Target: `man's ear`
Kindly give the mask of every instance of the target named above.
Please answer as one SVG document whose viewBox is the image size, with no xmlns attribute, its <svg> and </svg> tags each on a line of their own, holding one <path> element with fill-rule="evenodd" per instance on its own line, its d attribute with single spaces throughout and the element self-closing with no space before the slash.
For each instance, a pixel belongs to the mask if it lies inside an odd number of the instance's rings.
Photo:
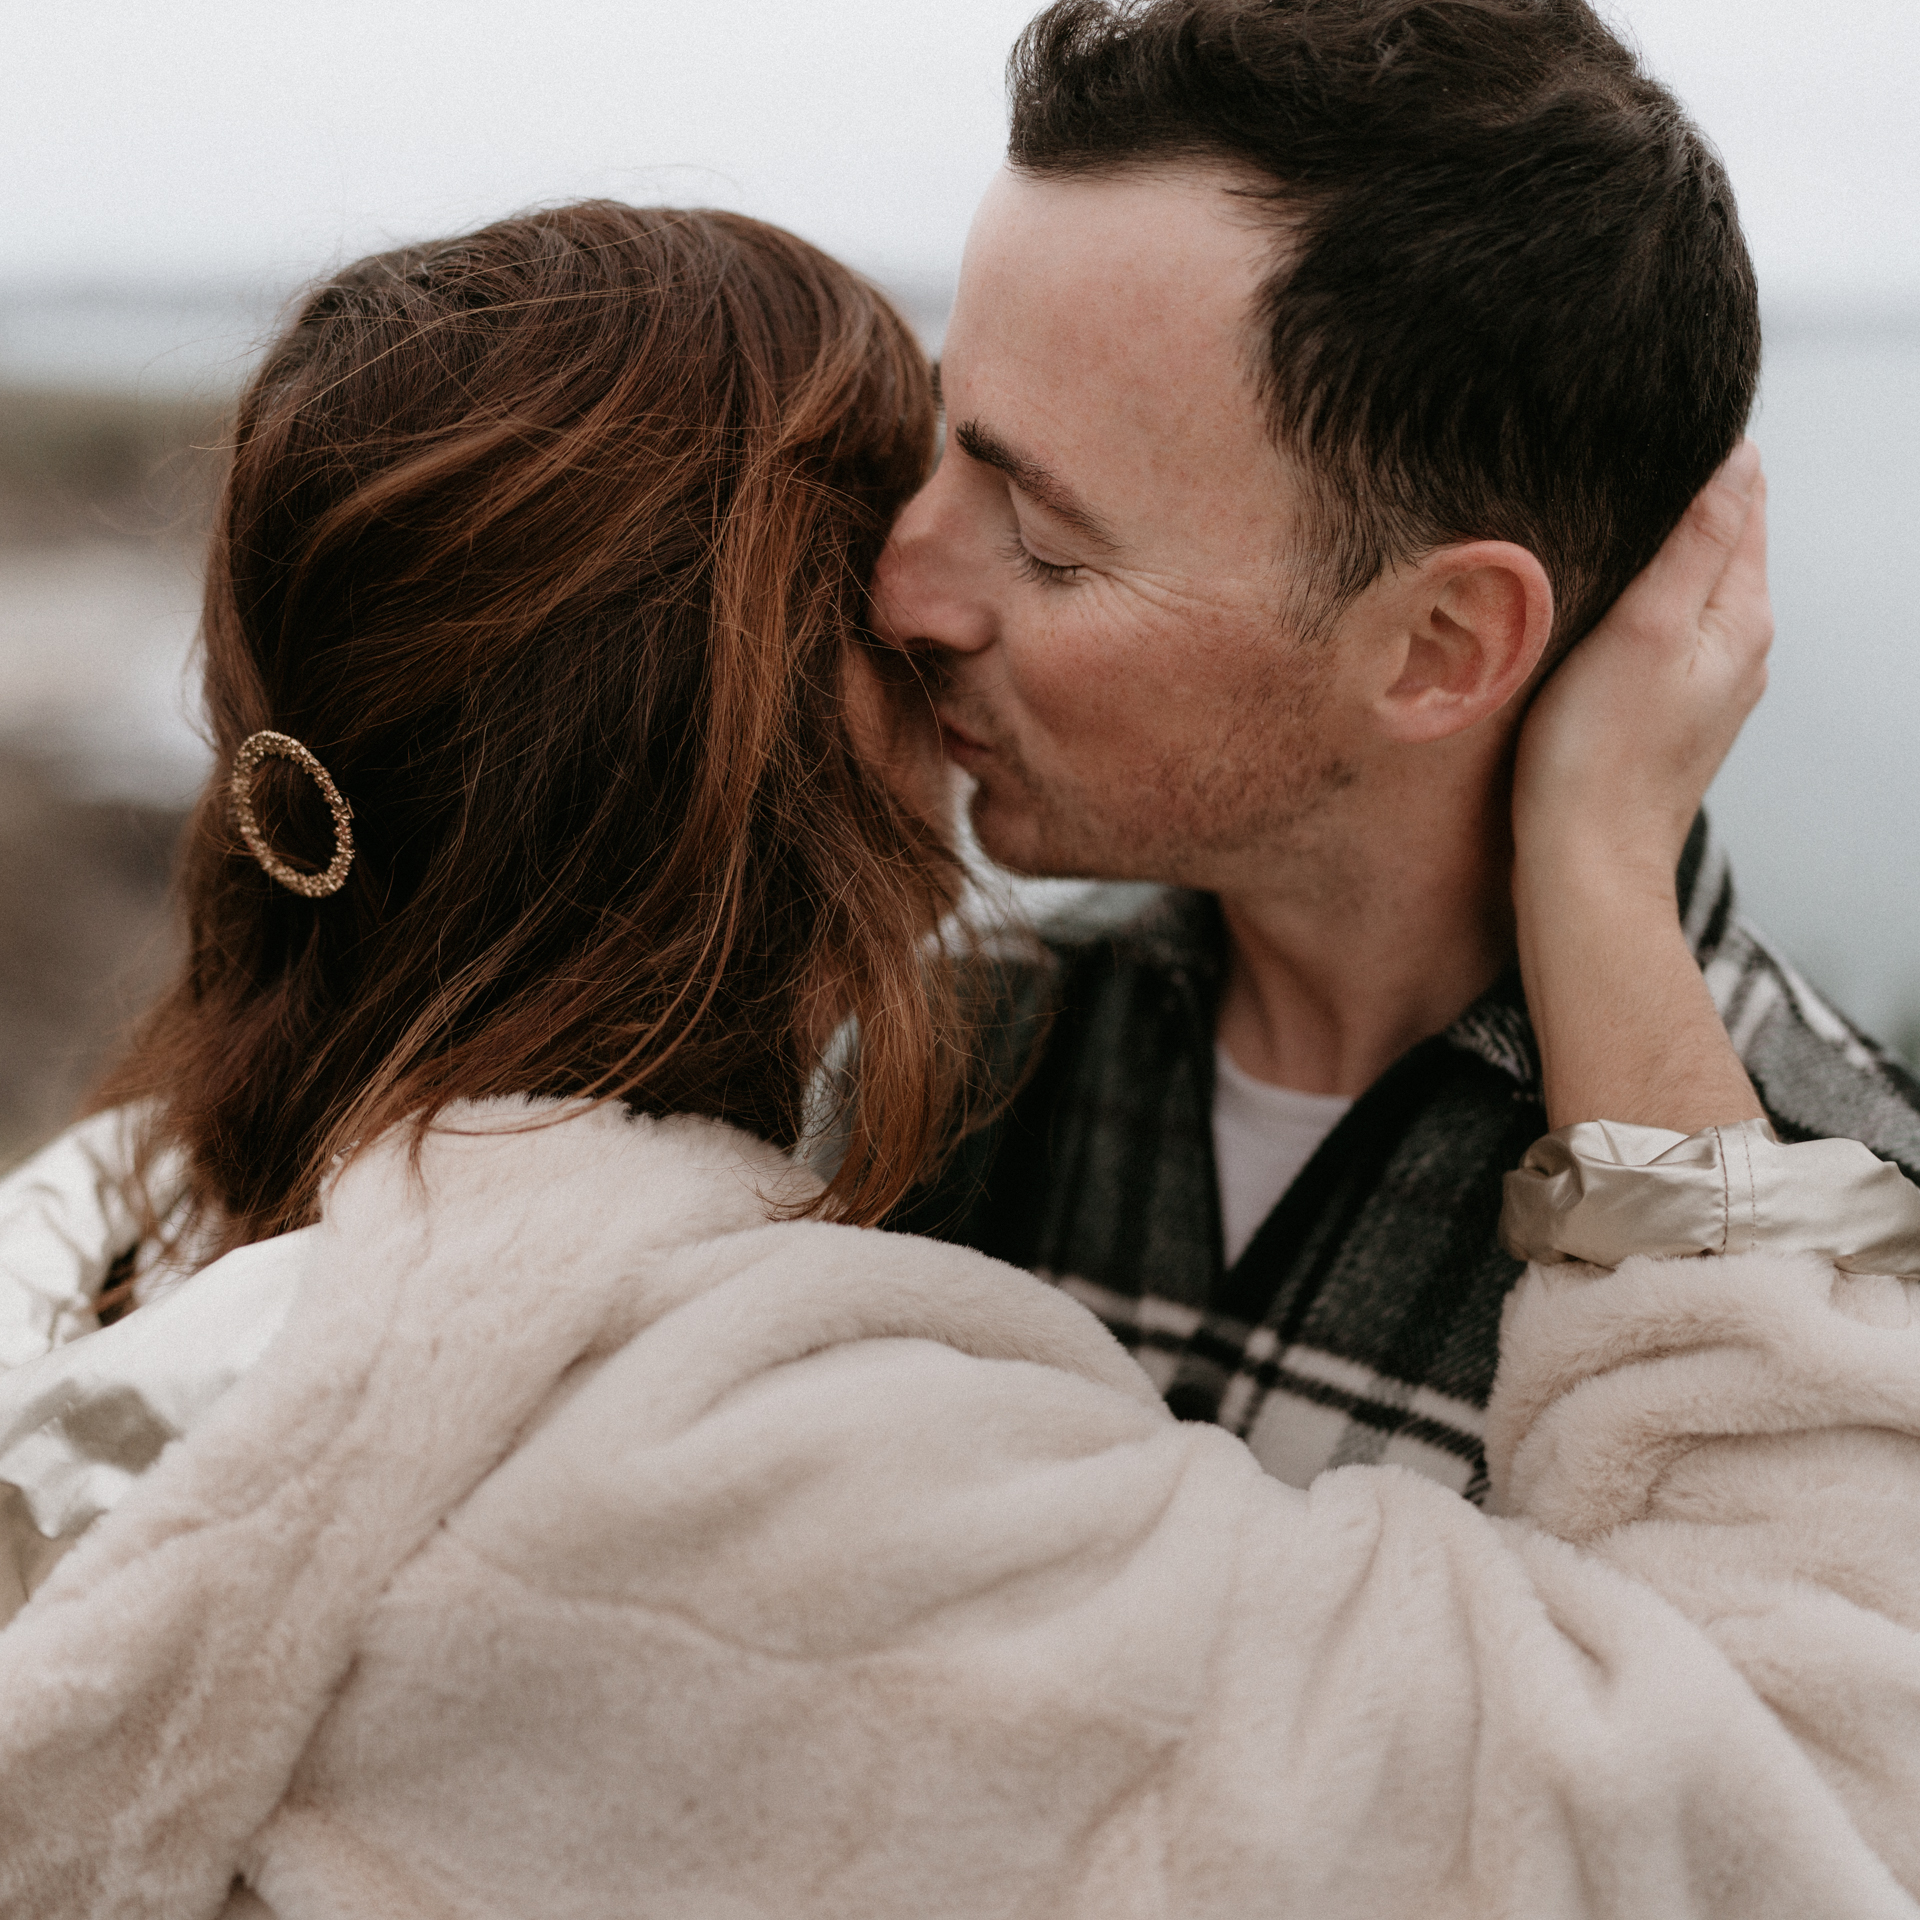
<svg viewBox="0 0 1920 1920">
<path fill-rule="evenodd" d="M 1550 640 L 1554 615 L 1553 591 L 1543 566 L 1533 553 L 1511 542 L 1477 541 L 1438 548 L 1404 573 L 1397 595 L 1401 644 L 1393 677 L 1375 700 L 1376 718 L 1389 737 L 1407 743 L 1439 740 L 1464 731 L 1503 708 L 1531 678 Z"/>
</svg>

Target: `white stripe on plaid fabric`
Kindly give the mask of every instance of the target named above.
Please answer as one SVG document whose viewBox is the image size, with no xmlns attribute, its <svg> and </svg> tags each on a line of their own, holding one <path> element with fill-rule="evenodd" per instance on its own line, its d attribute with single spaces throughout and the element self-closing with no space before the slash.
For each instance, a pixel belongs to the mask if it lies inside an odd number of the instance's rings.
<svg viewBox="0 0 1920 1920">
<path fill-rule="evenodd" d="M 1736 1051 L 1745 1056 L 1774 1012 L 1787 1007 L 1808 1030 L 1858 1072 L 1880 1076 L 1886 1062 L 1746 920 L 1735 917 L 1713 958 L 1703 968 L 1705 980 Z"/>
<path fill-rule="evenodd" d="M 1040 1269 L 1036 1276 L 1057 1286 L 1092 1311 L 1124 1345 L 1162 1393 L 1172 1380 L 1185 1344 L 1200 1327 L 1203 1316 L 1193 1308 L 1149 1294 L 1141 1296 L 1120 1295 L 1078 1276 L 1056 1274 Z"/>
<path fill-rule="evenodd" d="M 1811 987 L 1794 967 L 1779 956 L 1768 953 L 1769 957 L 1777 967 L 1799 1015 L 1816 1035 L 1838 1049 L 1850 1065 L 1865 1071 L 1876 1070 L 1879 1064 L 1877 1057 L 1852 1029 Z M 1759 936 L 1744 924 L 1742 930 L 1758 949 L 1762 945 Z"/>
<path fill-rule="evenodd" d="M 1786 997 L 1779 979 L 1771 974 L 1756 971 L 1749 974 L 1747 989 L 1736 1016 L 1727 1021 L 1729 1036 L 1735 1051 L 1744 1054 L 1768 1018 Z"/>
<path fill-rule="evenodd" d="M 1392 1431 L 1372 1422 L 1351 1417 L 1335 1406 L 1302 1399 L 1281 1389 L 1266 1396 L 1251 1430 L 1243 1437 L 1264 1471 L 1287 1484 L 1306 1489 L 1321 1472 L 1348 1465 L 1400 1465 L 1467 1497 L 1480 1498 L 1485 1478 L 1477 1449 L 1471 1456 L 1434 1444 L 1411 1428 Z"/>
<path fill-rule="evenodd" d="M 1337 1465 L 1400 1461 L 1463 1492 L 1476 1473 L 1484 1439 L 1485 1413 L 1470 1403 L 1415 1383 L 1398 1380 L 1340 1356 L 1295 1343 L 1276 1356 L 1276 1331 L 1264 1326 L 1247 1331 L 1242 1364 L 1222 1399 L 1216 1421 L 1245 1438 L 1267 1472 L 1303 1488 L 1320 1472 Z M 1041 1274 L 1095 1313 L 1163 1391 L 1173 1375 L 1180 1350 L 1203 1321 L 1197 1310 L 1153 1295 L 1124 1296 L 1077 1275 Z"/>
<path fill-rule="evenodd" d="M 1709 832 L 1693 884 L 1683 921 L 1683 931 L 1690 949 L 1697 953 L 1702 951 L 1715 916 L 1724 917 L 1731 908 L 1732 883 L 1730 865 L 1724 852 Z"/>
<path fill-rule="evenodd" d="M 1393 1379 L 1353 1361 L 1302 1345 L 1289 1346 L 1275 1364 L 1274 1371 L 1294 1389 L 1317 1389 L 1405 1413 L 1410 1421 L 1441 1430 L 1434 1437 L 1439 1444 L 1456 1443 L 1462 1454 L 1473 1455 L 1485 1441 L 1485 1410 L 1425 1386 Z M 1247 1359 L 1257 1365 L 1265 1362 L 1275 1343 L 1272 1328 L 1258 1328 L 1247 1342 Z"/>
<path fill-rule="evenodd" d="M 1365 1096 L 1287 1199 L 1283 1234 L 1263 1261 L 1223 1270 L 1208 1106 L 1213 1020 L 1226 943 L 1217 908 L 1203 897 L 1168 894 L 1119 930 L 1049 938 L 1061 1012 L 1028 1072 L 1010 1043 L 1009 1102 L 895 1224 L 957 1240 L 1055 1278 L 1108 1324 L 1184 1417 L 1212 1419 L 1244 1437 L 1267 1470 L 1297 1485 L 1347 1462 L 1396 1461 L 1477 1499 L 1485 1493 L 1480 1411 L 1495 1369 L 1501 1300 L 1520 1269 L 1494 1243 L 1501 1177 L 1544 1123 L 1534 1041 L 1514 977 L 1499 982 L 1436 1043 L 1427 1042 Z M 1677 875 L 1681 919 L 1722 1017 L 1782 1137 L 1850 1136 L 1920 1178 L 1920 1085 L 1840 1016 L 1736 914 L 1732 876 L 1701 820 Z M 1007 971 L 1007 1001 L 982 1028 L 1011 1035 L 1055 991 L 1044 968 Z"/>
<path fill-rule="evenodd" d="M 1475 1479 L 1482 1456 L 1485 1422 L 1483 1410 L 1425 1387 L 1392 1378 L 1348 1359 L 1295 1344 L 1270 1363 L 1238 1376 L 1222 1404 L 1220 1423 L 1240 1432 L 1265 1470 L 1287 1483 L 1305 1488 L 1321 1471 L 1352 1464 L 1404 1464 L 1463 1493 Z M 1271 1329 L 1262 1328 L 1248 1342 L 1248 1361 L 1261 1362 L 1274 1343 Z"/>
</svg>

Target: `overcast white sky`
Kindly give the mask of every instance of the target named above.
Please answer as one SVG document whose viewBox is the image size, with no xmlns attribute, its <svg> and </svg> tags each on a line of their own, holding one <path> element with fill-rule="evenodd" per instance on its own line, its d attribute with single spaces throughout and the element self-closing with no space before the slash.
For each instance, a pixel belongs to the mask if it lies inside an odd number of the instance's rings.
<svg viewBox="0 0 1920 1920">
<path fill-rule="evenodd" d="M 237 275 L 285 280 L 390 240 L 452 230 L 531 202 L 589 193 L 734 205 L 786 223 L 876 271 L 940 279 L 953 271 L 972 202 L 997 161 L 1002 131 L 1001 62 L 1035 0 L 350 0 L 0 0 L 0 282 L 109 281 Z M 1920 3 L 1908 0 L 1615 0 L 1614 9 L 1727 154 L 1768 292 L 1775 301 L 1920 299 L 1920 117 L 1911 98 L 1920 59 Z"/>
</svg>

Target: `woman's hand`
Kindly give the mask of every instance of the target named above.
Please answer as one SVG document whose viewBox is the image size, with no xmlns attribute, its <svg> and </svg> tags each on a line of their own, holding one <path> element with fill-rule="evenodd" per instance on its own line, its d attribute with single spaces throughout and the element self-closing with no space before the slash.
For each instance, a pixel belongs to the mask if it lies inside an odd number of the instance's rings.
<svg viewBox="0 0 1920 1920">
<path fill-rule="evenodd" d="M 1516 763 L 1514 893 L 1523 976 L 1541 1048 L 1550 1125 L 1605 1118 L 1691 1132 L 1760 1115 L 1761 1106 L 1729 1042 L 1680 930 L 1675 889 L 1675 868 L 1703 794 L 1764 687 L 1772 626 L 1765 571 L 1764 487 L 1757 450 L 1745 441 L 1702 493 L 1653 561 L 1543 688 L 1522 729 Z"/>
<path fill-rule="evenodd" d="M 1697 498 L 1652 561 L 1542 688 L 1521 730 L 1513 791 L 1514 844 L 1521 864 L 1604 871 L 1624 883 L 1635 879 L 1670 894 L 1675 866 L 1708 786 L 1767 683 L 1767 650 L 1773 639 L 1773 611 L 1767 597 L 1766 487 L 1757 446 L 1745 439 Z"/>
</svg>

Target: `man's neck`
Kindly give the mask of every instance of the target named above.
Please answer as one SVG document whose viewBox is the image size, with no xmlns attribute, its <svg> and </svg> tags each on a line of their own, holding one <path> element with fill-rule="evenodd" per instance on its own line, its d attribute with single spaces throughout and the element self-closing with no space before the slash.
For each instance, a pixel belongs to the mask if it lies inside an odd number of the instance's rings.
<svg viewBox="0 0 1920 1920">
<path fill-rule="evenodd" d="M 1495 792 L 1478 815 L 1464 818 L 1444 808 L 1390 836 L 1366 835 L 1366 844 L 1328 848 L 1274 885 L 1222 888 L 1219 898 L 1229 938 L 1228 964 L 1217 1020 L 1217 1037 L 1234 1063 L 1261 1080 L 1306 1092 L 1358 1096 L 1414 1043 L 1445 1028 L 1489 986 L 1511 959 L 1514 940 L 1504 793 Z"/>
</svg>

